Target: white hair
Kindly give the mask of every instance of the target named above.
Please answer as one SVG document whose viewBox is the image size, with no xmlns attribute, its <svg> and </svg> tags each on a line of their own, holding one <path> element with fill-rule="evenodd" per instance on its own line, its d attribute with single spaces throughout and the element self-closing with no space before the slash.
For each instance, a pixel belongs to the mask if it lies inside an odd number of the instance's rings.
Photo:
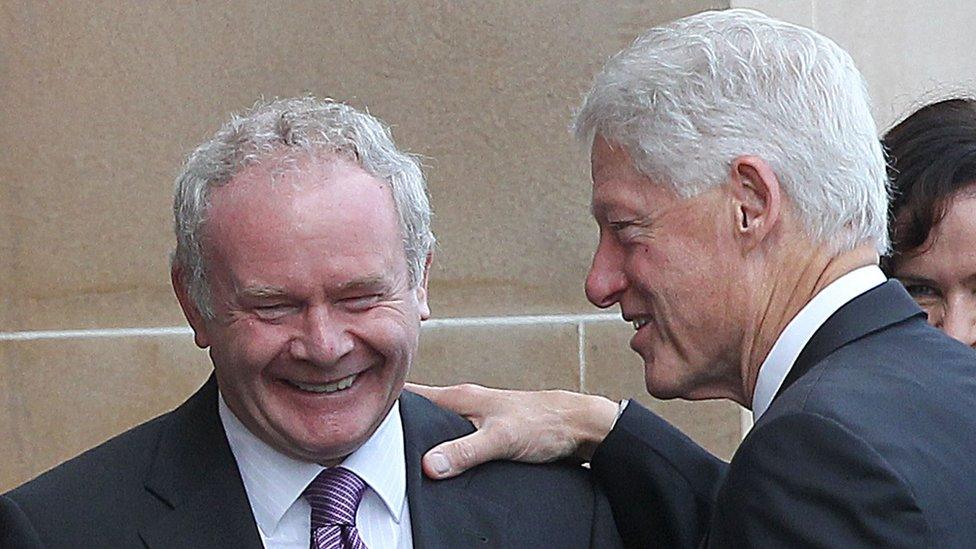
<svg viewBox="0 0 976 549">
<path fill-rule="evenodd" d="M 414 287 L 422 281 L 427 257 L 435 242 L 430 226 L 431 212 L 424 178 L 419 162 L 415 157 L 397 149 L 386 126 L 375 117 L 330 99 L 322 100 L 307 96 L 258 103 L 248 111 L 235 115 L 212 137 L 189 154 L 176 181 L 174 203 L 176 247 L 171 259 L 174 267 L 179 267 L 191 298 L 204 317 L 213 318 L 213 310 L 201 242 L 201 231 L 206 221 L 211 189 L 227 183 L 246 167 L 282 153 L 304 152 L 313 155 L 332 155 L 352 161 L 389 186 L 399 218 L 410 281 Z"/>
<path fill-rule="evenodd" d="M 577 138 L 590 146 L 596 134 L 627 149 L 638 171 L 655 181 L 670 185 L 680 196 L 689 197 L 728 181 L 732 161 L 742 155 L 756 155 L 770 164 L 797 212 L 806 232 L 814 241 L 827 243 L 835 253 L 874 239 L 880 254 L 888 250 L 887 223 L 888 192 L 885 164 L 864 81 L 850 56 L 831 40 L 811 30 L 773 19 L 756 11 L 737 9 L 700 13 L 648 31 L 606 63 L 587 94 L 573 124 Z"/>
</svg>

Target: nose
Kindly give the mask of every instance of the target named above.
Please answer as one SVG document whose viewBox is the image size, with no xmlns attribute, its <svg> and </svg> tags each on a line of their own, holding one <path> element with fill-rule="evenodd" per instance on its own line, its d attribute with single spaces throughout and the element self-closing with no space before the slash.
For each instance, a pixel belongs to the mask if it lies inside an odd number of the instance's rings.
<svg viewBox="0 0 976 549">
<path fill-rule="evenodd" d="M 944 332 L 951 337 L 971 347 L 976 346 L 976 299 L 954 299 L 948 304 L 942 318 L 941 327 Z"/>
<path fill-rule="evenodd" d="M 618 302 L 627 285 L 626 277 L 623 271 L 623 250 L 601 231 L 601 237 L 586 280 L 585 289 L 588 300 L 599 308 L 607 308 Z"/>
<path fill-rule="evenodd" d="M 341 320 L 330 314 L 327 306 L 322 305 L 308 307 L 301 330 L 291 341 L 291 353 L 296 359 L 322 366 L 333 365 L 354 348 L 354 339 Z"/>
</svg>

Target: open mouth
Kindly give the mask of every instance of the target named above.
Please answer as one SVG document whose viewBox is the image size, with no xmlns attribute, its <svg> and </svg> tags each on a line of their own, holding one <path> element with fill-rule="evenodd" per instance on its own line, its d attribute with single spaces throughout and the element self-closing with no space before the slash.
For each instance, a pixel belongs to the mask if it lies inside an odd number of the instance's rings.
<svg viewBox="0 0 976 549">
<path fill-rule="evenodd" d="M 649 317 L 640 317 L 632 320 L 632 324 L 635 330 L 638 330 L 645 325 L 650 322 L 651 318 Z"/>
<path fill-rule="evenodd" d="M 345 390 L 351 387 L 354 383 L 360 374 L 356 373 L 331 383 L 313 384 L 290 380 L 284 380 L 290 385 L 306 392 L 321 394 L 330 394 Z"/>
</svg>

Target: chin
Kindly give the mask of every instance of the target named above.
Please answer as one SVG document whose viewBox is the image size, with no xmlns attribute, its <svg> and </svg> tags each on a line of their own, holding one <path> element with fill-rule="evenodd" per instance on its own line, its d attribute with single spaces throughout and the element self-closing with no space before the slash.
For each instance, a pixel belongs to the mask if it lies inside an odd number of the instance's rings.
<svg viewBox="0 0 976 549">
<path fill-rule="evenodd" d="M 681 392 L 671 387 L 663 386 L 647 382 L 645 385 L 647 392 L 654 397 L 661 400 L 669 400 L 682 397 Z"/>
<path fill-rule="evenodd" d="M 677 398 L 682 396 L 680 388 L 675 384 L 673 380 L 665 380 L 657 379 L 649 374 L 645 376 L 645 387 L 647 392 L 652 396 L 658 399 L 667 400 Z"/>
<path fill-rule="evenodd" d="M 310 449 L 301 459 L 329 467 L 337 465 L 361 446 L 362 442 L 339 448 L 335 447 Z"/>
<path fill-rule="evenodd" d="M 681 397 L 683 388 L 678 380 L 666 374 L 673 373 L 674 369 L 665 367 L 659 362 L 645 361 L 644 367 L 645 387 L 647 392 L 652 396 L 658 399 L 664 400 L 668 400 Z"/>
</svg>

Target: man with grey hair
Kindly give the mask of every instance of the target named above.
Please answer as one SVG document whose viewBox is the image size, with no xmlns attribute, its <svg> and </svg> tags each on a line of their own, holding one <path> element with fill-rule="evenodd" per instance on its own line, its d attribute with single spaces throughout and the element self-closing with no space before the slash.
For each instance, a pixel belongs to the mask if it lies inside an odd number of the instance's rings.
<svg viewBox="0 0 976 549">
<path fill-rule="evenodd" d="M 421 475 L 421 453 L 447 439 L 470 433 L 473 426 L 416 395 L 401 392 L 417 349 L 421 321 L 428 318 L 427 277 L 434 240 L 424 179 L 417 159 L 398 150 L 381 122 L 342 103 L 308 97 L 272 101 L 234 118 L 190 154 L 177 181 L 174 210 L 177 244 L 172 263 L 172 283 L 199 347 L 209 349 L 215 375 L 180 408 L 121 435 L 0 498 L 0 543 L 54 547 L 284 547 L 400 549 L 414 547 L 617 547 L 620 542 L 608 504 L 584 468 L 574 464 L 535 466 L 503 462 L 488 464 L 448 483 L 435 483 Z"/>
<path fill-rule="evenodd" d="M 480 424 L 478 433 L 437 447 L 425 456 L 425 472 L 444 479 L 479 461 L 503 458 L 542 461 L 572 454 L 588 462 L 609 495 L 622 535 L 629 546 L 790 547 L 972 547 L 976 533 L 976 353 L 926 324 L 925 316 L 897 281 L 886 281 L 876 263 L 887 247 L 885 167 L 862 78 L 847 53 L 823 36 L 748 10 L 701 13 L 648 31 L 603 66 L 575 121 L 576 134 L 591 151 L 593 213 L 601 235 L 585 285 L 589 301 L 601 308 L 617 305 L 635 331 L 629 345 L 643 358 L 646 388 L 656 398 L 729 399 L 751 409 L 756 422 L 729 464 L 721 462 L 641 405 L 564 392 L 518 393 L 473 387 L 417 389 Z"/>
</svg>

